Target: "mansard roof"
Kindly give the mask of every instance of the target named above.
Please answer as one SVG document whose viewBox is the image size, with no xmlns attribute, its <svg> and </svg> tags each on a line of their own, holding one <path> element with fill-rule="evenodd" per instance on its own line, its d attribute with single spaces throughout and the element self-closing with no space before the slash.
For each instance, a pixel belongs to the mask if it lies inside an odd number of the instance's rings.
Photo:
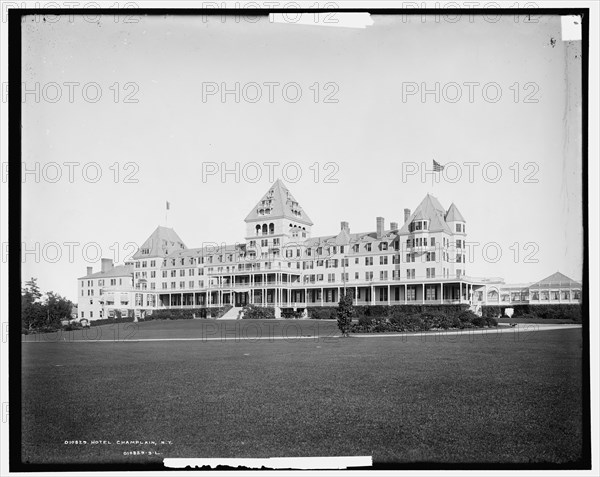
<svg viewBox="0 0 600 477">
<path fill-rule="evenodd" d="M 436 232 L 443 231 L 448 233 L 452 233 L 450 228 L 447 224 L 445 219 L 446 211 L 440 203 L 437 198 L 427 193 L 427 195 L 399 230 L 399 235 L 404 235 L 409 233 L 409 224 L 414 220 L 429 220 L 429 225 L 428 230 L 431 232 Z"/>
<path fill-rule="evenodd" d="M 157 257 L 163 257 L 175 251 L 187 248 L 176 232 L 171 228 L 160 226 L 159 225 L 132 257 L 134 259 Z M 143 250 L 148 250 L 148 253 L 142 253 Z"/>
<path fill-rule="evenodd" d="M 277 179 L 274 183 L 258 202 L 245 219 L 245 222 L 285 218 L 299 222 L 306 225 L 312 225 L 314 224 L 281 180 Z"/>
</svg>

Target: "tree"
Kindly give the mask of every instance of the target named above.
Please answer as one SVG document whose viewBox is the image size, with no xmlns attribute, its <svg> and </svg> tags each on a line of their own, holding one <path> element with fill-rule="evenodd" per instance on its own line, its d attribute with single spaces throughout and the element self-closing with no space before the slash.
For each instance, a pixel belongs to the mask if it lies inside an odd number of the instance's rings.
<svg viewBox="0 0 600 477">
<path fill-rule="evenodd" d="M 44 314 L 43 306 L 40 301 L 41 294 L 35 278 L 31 278 L 31 280 L 27 281 L 22 289 L 21 313 L 22 319 L 22 327 L 30 331 L 35 328 L 37 328 L 43 324 Z"/>
<path fill-rule="evenodd" d="M 337 315 L 337 324 L 343 336 L 348 336 L 353 317 L 355 312 L 353 304 L 353 297 L 351 292 L 347 292 L 342 295 L 338 304 Z"/>
<path fill-rule="evenodd" d="M 22 289 L 21 312 L 22 324 L 22 328 L 31 331 L 37 329 L 58 329 L 61 325 L 61 320 L 70 318 L 71 310 L 73 305 L 71 301 L 53 292 L 48 292 L 43 299 L 35 278 L 28 280 Z"/>
<path fill-rule="evenodd" d="M 61 296 L 57 293 L 49 292 L 46 295 L 45 305 L 47 316 L 49 326 L 59 326 L 61 321 L 62 320 L 71 318 L 71 310 L 73 305 L 71 301 Z"/>
</svg>

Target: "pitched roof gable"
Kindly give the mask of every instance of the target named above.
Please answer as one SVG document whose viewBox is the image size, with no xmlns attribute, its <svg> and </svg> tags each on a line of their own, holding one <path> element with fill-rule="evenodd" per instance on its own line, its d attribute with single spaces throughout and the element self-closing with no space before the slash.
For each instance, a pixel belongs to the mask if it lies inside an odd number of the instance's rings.
<svg viewBox="0 0 600 477">
<path fill-rule="evenodd" d="M 557 271 L 557 272 L 532 285 L 536 287 L 553 286 L 559 286 L 557 285 L 566 286 L 581 286 L 581 283 L 578 282 Z"/>
<path fill-rule="evenodd" d="M 263 220 L 284 218 L 293 220 L 308 225 L 314 225 L 311 220 L 288 189 L 279 178 L 274 183 L 258 202 L 245 219 L 246 222 L 257 220 Z M 259 212 L 264 210 L 264 215 Z"/>
<path fill-rule="evenodd" d="M 157 257 L 163 257 L 177 250 L 188 249 L 176 232 L 171 228 L 160 226 L 159 225 L 132 257 L 134 259 Z M 142 250 L 148 250 L 148 253 L 142 253 Z"/>
</svg>

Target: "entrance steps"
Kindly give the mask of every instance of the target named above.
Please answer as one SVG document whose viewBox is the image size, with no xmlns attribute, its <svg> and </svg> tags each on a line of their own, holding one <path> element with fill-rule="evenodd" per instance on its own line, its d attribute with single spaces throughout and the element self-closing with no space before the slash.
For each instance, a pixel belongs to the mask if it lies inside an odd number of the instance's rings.
<svg viewBox="0 0 600 477">
<path fill-rule="evenodd" d="M 242 309 L 242 307 L 233 307 L 227 311 L 222 317 L 216 319 L 221 320 L 231 320 L 238 319 L 239 313 Z"/>
</svg>

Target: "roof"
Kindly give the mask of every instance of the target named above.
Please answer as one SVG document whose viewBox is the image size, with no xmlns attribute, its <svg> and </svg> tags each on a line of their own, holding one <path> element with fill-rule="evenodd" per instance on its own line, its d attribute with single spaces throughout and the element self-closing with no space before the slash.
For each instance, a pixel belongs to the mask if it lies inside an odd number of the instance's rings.
<svg viewBox="0 0 600 477">
<path fill-rule="evenodd" d="M 310 226 L 314 224 L 281 180 L 277 179 L 274 183 L 258 202 L 245 219 L 246 222 L 270 219 L 277 219 L 284 218 L 293 220 Z M 265 211 L 261 215 L 260 211 Z"/>
<path fill-rule="evenodd" d="M 159 225 L 131 258 L 135 259 L 157 257 L 163 257 L 176 250 L 186 249 L 187 248 L 176 232 L 171 228 L 160 226 Z M 148 253 L 142 253 L 142 250 L 148 250 Z"/>
<path fill-rule="evenodd" d="M 443 231 L 451 234 L 451 229 L 447 224 L 445 219 L 446 211 L 440 203 L 437 198 L 427 193 L 427 195 L 399 230 L 399 234 L 409 234 L 409 224 L 414 220 L 429 220 L 429 225 L 428 230 L 431 232 L 436 232 Z"/>
<path fill-rule="evenodd" d="M 581 283 L 578 282 L 557 271 L 557 272 L 532 285 L 532 287 L 541 287 L 558 286 L 562 286 L 566 287 L 573 286 L 581 287 Z"/>
<path fill-rule="evenodd" d="M 78 278 L 81 279 L 103 278 L 124 277 L 129 277 L 133 272 L 133 266 L 129 265 L 121 265 L 112 268 L 105 272 L 100 271 Z"/>
<path fill-rule="evenodd" d="M 465 222 L 464 218 L 457 208 L 454 203 L 452 203 L 446 214 L 445 218 L 446 222 Z"/>
</svg>

